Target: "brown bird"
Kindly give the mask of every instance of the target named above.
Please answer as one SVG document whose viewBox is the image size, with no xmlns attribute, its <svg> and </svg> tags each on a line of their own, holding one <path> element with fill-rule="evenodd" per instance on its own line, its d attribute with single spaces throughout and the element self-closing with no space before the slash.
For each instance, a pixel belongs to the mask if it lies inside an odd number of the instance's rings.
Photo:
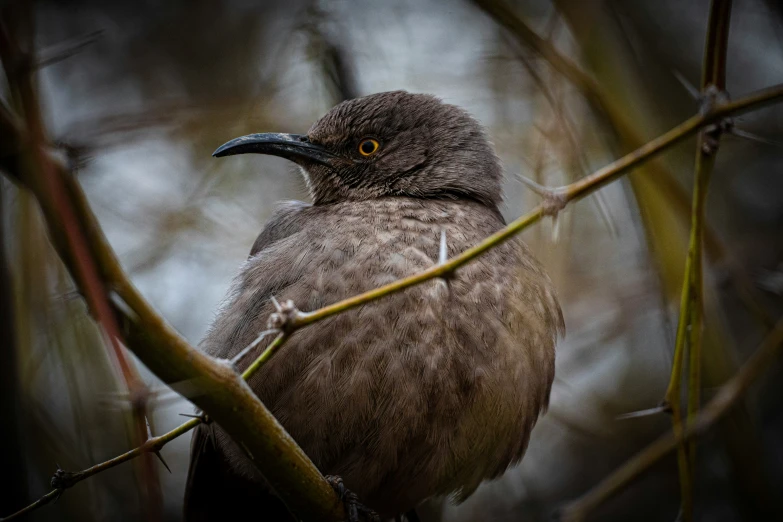
<svg viewBox="0 0 783 522">
<path fill-rule="evenodd" d="M 565 326 L 551 280 L 520 239 L 512 239 L 459 269 L 446 280 L 436 279 L 362 306 L 297 332 L 280 352 L 248 384 L 324 474 L 342 477 L 345 487 L 357 494 L 362 503 L 387 519 L 409 511 L 431 496 L 448 495 L 461 502 L 484 480 L 496 477 L 522 458 L 535 422 L 548 403 L 554 372 L 556 339 Z M 233 358 L 267 328 L 267 319 L 276 310 L 269 299 L 290 300 L 302 311 L 310 311 L 432 267 L 443 259 L 444 236 L 448 258 L 455 256 L 505 226 L 500 212 L 502 167 L 481 125 L 463 110 L 428 95 L 394 91 L 342 102 L 315 123 L 306 135 L 255 134 L 231 140 L 216 151 L 215 156 L 252 153 L 279 155 L 301 166 L 314 203 L 284 202 L 259 235 L 225 302 L 201 346 L 206 353 L 219 358 Z M 185 505 L 186 520 L 227 520 L 242 513 L 254 513 L 257 520 L 293 520 L 240 449 L 218 426 L 212 438 L 206 425 L 194 431 Z M 244 359 L 246 365 L 265 347 L 263 343 Z"/>
</svg>

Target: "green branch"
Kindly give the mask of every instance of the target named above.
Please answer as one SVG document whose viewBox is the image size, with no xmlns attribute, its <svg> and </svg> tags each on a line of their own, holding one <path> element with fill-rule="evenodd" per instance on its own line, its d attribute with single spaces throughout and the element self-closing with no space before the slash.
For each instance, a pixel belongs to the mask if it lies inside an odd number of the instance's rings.
<svg viewBox="0 0 783 522">
<path fill-rule="evenodd" d="M 679 435 L 669 432 L 665 434 L 628 460 L 583 496 L 565 506 L 559 513 L 559 521 L 564 522 L 581 522 L 594 510 L 683 443 L 694 439 L 706 433 L 714 424 L 728 413 L 766 370 L 773 366 L 783 347 L 783 318 L 780 318 L 758 348 L 736 375 L 724 384 L 715 396 Z"/>
<path fill-rule="evenodd" d="M 703 321 L 703 248 L 705 221 L 705 204 L 709 180 L 714 166 L 722 128 L 720 124 L 701 130 L 697 142 L 689 245 L 685 266 L 681 295 L 680 311 L 671 376 L 663 403 L 671 410 L 674 435 L 681 436 L 683 429 L 683 420 L 681 400 L 682 374 L 686 351 L 688 356 L 688 389 L 686 426 L 693 423 L 700 407 Z M 731 6 L 731 0 L 713 0 L 710 13 L 704 55 L 701 86 L 702 102 L 708 108 L 724 96 L 726 62 Z M 696 443 L 692 440 L 687 446 L 683 443 L 678 446 L 678 465 L 680 481 L 683 521 L 689 522 L 693 521 L 693 495 L 696 467 Z"/>
<path fill-rule="evenodd" d="M 59 167 L 103 274 L 133 313 L 124 316 L 132 331 L 127 340 L 130 348 L 156 375 L 176 389 L 179 382 L 201 383 L 199 395 L 192 400 L 221 425 L 236 440 L 247 440 L 244 434 L 251 432 L 261 440 L 249 439 L 254 445 L 250 449 L 253 454 L 268 457 L 262 471 L 270 482 L 284 485 L 284 502 L 295 501 L 298 493 L 304 495 L 297 511 L 301 515 L 302 504 L 316 510 L 320 501 L 333 510 L 340 508 L 331 490 L 323 491 L 317 481 L 323 480 L 308 458 L 302 466 L 299 448 L 246 386 L 239 385 L 237 375 L 227 366 L 190 347 L 150 306 L 128 280 L 104 236 L 79 185 Z M 749 94 L 734 102 L 718 103 L 708 111 L 696 115 L 652 141 L 581 180 L 556 190 L 558 207 L 546 201 L 470 249 L 444 263 L 409 277 L 309 313 L 299 313 L 287 327 L 285 335 L 279 335 L 245 371 L 243 377 L 248 378 L 276 353 L 294 331 L 361 305 L 450 273 L 537 222 L 545 215 L 581 198 L 615 180 L 639 164 L 692 135 L 701 128 L 729 116 L 763 106 L 783 98 L 783 84 Z M 12 130 L 18 144 L 23 142 L 24 133 L 0 110 L 0 128 Z M 62 233 L 57 222 L 47 218 L 47 224 L 56 246 Z M 182 428 L 195 421 L 190 421 L 171 432 L 174 438 L 194 427 Z M 272 481 L 265 470 L 276 466 L 283 469 L 271 472 L 278 483 Z M 12 170 L 8 172 L 17 181 L 23 180 L 21 173 Z M 235 396 L 240 401 L 224 409 Z M 46 217 L 46 200 L 40 201 Z M 0 163 L 6 168 L 16 162 Z M 319 520 L 339 520 L 325 516 Z M 295 482 L 301 486 L 289 485 L 287 481 Z M 313 496 L 312 491 L 323 494 Z"/>
</svg>

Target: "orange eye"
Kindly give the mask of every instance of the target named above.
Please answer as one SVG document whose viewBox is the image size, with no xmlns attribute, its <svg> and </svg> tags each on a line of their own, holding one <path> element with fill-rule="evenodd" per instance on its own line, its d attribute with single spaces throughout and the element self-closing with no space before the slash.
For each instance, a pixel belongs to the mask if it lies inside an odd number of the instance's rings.
<svg viewBox="0 0 783 522">
<path fill-rule="evenodd" d="M 374 139 L 370 138 L 364 138 L 359 144 L 359 153 L 363 156 L 369 156 L 373 154 L 378 151 L 380 145 L 378 141 Z"/>
</svg>

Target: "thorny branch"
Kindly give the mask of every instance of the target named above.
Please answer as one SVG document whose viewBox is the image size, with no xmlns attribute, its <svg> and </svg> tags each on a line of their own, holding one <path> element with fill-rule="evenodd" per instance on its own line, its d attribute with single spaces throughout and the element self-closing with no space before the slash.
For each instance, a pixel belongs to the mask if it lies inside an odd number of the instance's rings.
<svg viewBox="0 0 783 522">
<path fill-rule="evenodd" d="M 759 347 L 741 369 L 721 387 L 716 395 L 691 422 L 677 436 L 673 432 L 668 432 L 631 458 L 582 497 L 570 503 L 560 511 L 558 519 L 563 522 L 582 522 L 588 514 L 649 468 L 682 444 L 704 434 L 719 420 L 724 417 L 766 370 L 773 364 L 783 348 L 783 318 L 781 318 L 762 342 Z"/>
<path fill-rule="evenodd" d="M 63 166 L 47 158 L 50 163 L 49 175 L 62 185 L 61 193 L 73 207 L 78 228 L 86 235 L 86 243 L 100 276 L 132 313 L 119 315 L 129 326 L 128 345 L 159 377 L 176 389 L 195 388 L 198 394 L 189 394 L 195 403 L 215 418 L 232 437 L 249 446 L 253 454 L 268 458 L 255 461 L 287 504 L 297 506 L 297 512 L 302 518 L 312 520 L 336 520 L 343 517 L 342 509 L 331 490 L 312 464 L 247 387 L 239 384 L 233 369 L 194 350 L 161 319 L 132 285 L 105 239 L 81 189 Z M 734 102 L 719 101 L 665 134 L 582 180 L 553 191 L 558 205 L 545 202 L 487 239 L 456 257 L 421 273 L 310 313 L 302 313 L 289 305 L 287 314 L 279 314 L 281 333 L 243 373 L 245 379 L 259 370 L 296 330 L 358 306 L 438 277 L 446 277 L 460 267 L 540 220 L 618 178 L 638 164 L 711 124 L 719 123 L 730 114 L 749 110 L 783 97 L 783 86 L 775 86 Z M 82 281 L 69 249 L 68 232 L 58 219 L 57 204 L 42 186 L 41 173 L 29 168 L 20 158 L 25 147 L 33 149 L 35 155 L 46 156 L 30 125 L 24 129 L 4 105 L 0 111 L 0 127 L 11 139 L 0 145 L 0 167 L 16 180 L 31 188 L 42 207 L 52 239 L 83 293 L 89 294 Z M 142 454 L 159 451 L 165 444 L 203 422 L 195 418 L 164 435 L 151 438 L 136 449 L 80 472 L 69 473 L 59 469 L 53 480 L 54 490 L 12 517 L 28 512 L 56 498 L 63 490 L 88 477 Z M 686 427 L 683 437 L 690 437 L 711 424 L 708 408 Z M 744 386 L 735 386 L 730 406 L 764 367 L 756 363 Z M 584 84 L 585 76 L 570 79 Z M 718 415 L 728 407 L 725 400 Z M 588 86 L 593 87 L 592 80 L 587 77 Z"/>
<path fill-rule="evenodd" d="M 671 413 L 674 435 L 681 436 L 683 429 L 683 419 L 681 402 L 682 370 L 687 351 L 689 356 L 688 367 L 687 426 L 693 422 L 698 412 L 701 392 L 701 355 L 703 320 L 703 264 L 704 210 L 709 180 L 714 164 L 722 128 L 727 120 L 700 130 L 697 142 L 690 237 L 682 288 L 680 310 L 671 376 L 663 404 Z M 726 63 L 731 5 L 731 0 L 713 0 L 708 25 L 704 56 L 701 88 L 702 110 L 707 111 L 724 96 Z M 693 493 L 695 477 L 695 441 L 691 441 L 687 446 L 682 442 L 677 449 L 680 480 L 682 517 L 685 522 L 693 521 Z"/>
<path fill-rule="evenodd" d="M 107 307 L 109 318 L 123 320 L 127 329 L 126 344 L 145 365 L 165 382 L 180 392 L 187 390 L 190 399 L 213 418 L 256 457 L 254 462 L 281 498 L 304 520 L 343 520 L 345 511 L 330 486 L 307 457 L 230 366 L 210 358 L 190 346 L 166 324 L 132 285 L 106 240 L 78 184 L 66 167 L 54 160 L 44 148 L 43 128 L 33 125 L 41 119 L 16 119 L 4 105 L 0 113 L 3 140 L 0 144 L 0 165 L 10 177 L 32 190 L 43 212 L 52 241 L 82 294 L 87 297 L 92 312 L 100 320 L 104 318 L 103 309 L 92 307 L 93 288 L 83 276 L 81 261 L 86 260 L 95 265 L 95 278 L 103 284 L 123 306 Z M 3 55 L 3 64 L 31 85 L 22 92 L 35 94 L 32 82 L 33 67 L 18 68 L 16 62 Z M 72 211 L 72 228 L 83 235 L 83 251 L 73 252 L 72 230 L 61 211 L 63 201 Z M 59 472 L 53 485 L 57 492 L 93 473 L 66 474 Z M 148 454 L 146 442 L 136 451 L 104 464 L 109 467 L 140 454 Z M 33 95 L 23 107 L 25 116 L 39 109 Z M 44 158 L 47 169 L 36 168 L 27 158 Z M 53 494 L 36 503 L 35 508 L 58 496 Z M 109 340 L 119 344 L 118 328 Z M 7 52 L 13 42 L 9 39 L 0 49 Z M 188 426 L 175 430 L 174 437 L 187 430 Z M 163 444 L 169 440 L 165 437 L 156 440 Z M 98 465 L 93 472 L 105 469 L 103 465 Z M 51 183 L 57 190 L 48 190 Z"/>
<path fill-rule="evenodd" d="M 536 54 L 579 89 L 597 117 L 608 125 L 621 140 L 625 151 L 640 148 L 646 141 L 628 118 L 626 112 L 604 86 L 583 70 L 572 60 L 560 52 L 552 42 L 538 35 L 515 11 L 511 4 L 503 0 L 473 0 L 475 4 L 487 14 L 499 25 L 503 27 L 523 46 Z M 728 266 L 731 272 L 731 280 L 744 304 L 765 326 L 770 327 L 774 324 L 774 320 L 759 304 L 752 285 L 737 266 L 737 261 L 732 257 L 706 223 L 703 231 L 708 254 L 715 260 L 720 260 Z M 667 169 L 658 166 L 650 173 L 655 175 L 657 183 L 673 196 L 672 202 L 679 212 L 690 214 L 689 198 Z M 560 204 L 552 191 L 545 189 L 536 192 L 556 207 Z M 743 133 L 729 125 L 733 134 L 742 135 Z M 698 97 L 698 89 L 692 88 Z"/>
<path fill-rule="evenodd" d="M 135 430 L 133 440 L 140 445 L 147 439 L 147 426 L 146 403 L 148 391 L 136 368 L 121 345 L 121 339 L 116 319 L 111 311 L 104 283 L 98 274 L 83 233 L 76 222 L 72 206 L 64 194 L 59 177 L 51 174 L 52 166 L 48 155 L 40 153 L 42 144 L 47 142 L 40 112 L 32 72 L 36 60 L 32 40 L 33 31 L 31 9 L 20 9 L 18 13 L 9 8 L 0 19 L 0 53 L 13 99 L 24 117 L 31 143 L 30 154 L 25 160 L 41 182 L 41 189 L 46 192 L 53 202 L 54 211 L 63 225 L 66 245 L 76 271 L 72 275 L 79 280 L 89 307 L 102 329 L 107 346 L 111 347 L 110 358 L 117 367 L 117 371 L 122 377 L 131 398 L 131 412 Z M 146 487 L 149 517 L 157 520 L 162 504 L 159 481 L 151 459 L 145 458 L 143 462 L 143 482 Z M 22 43 L 23 27 L 27 30 Z"/>
<path fill-rule="evenodd" d="M 149 366 L 165 381 L 177 387 L 176 383 L 184 380 L 172 376 L 172 365 L 194 366 L 193 359 L 197 360 L 199 369 L 216 371 L 222 375 L 225 367 L 190 347 L 158 317 L 129 281 L 104 237 L 84 195 L 72 178 L 65 176 L 79 215 L 85 224 L 96 252 L 96 259 L 117 293 L 137 316 L 136 336 L 129 336 L 129 347 L 143 359 L 153 356 L 145 352 L 146 342 L 162 348 L 156 354 L 166 353 L 166 360 L 152 360 Z M 263 366 L 296 330 L 380 298 L 435 278 L 447 276 L 465 264 L 507 240 L 538 221 L 547 214 L 545 205 L 541 204 L 480 243 L 448 261 L 422 272 L 312 312 L 298 312 L 287 315 L 283 331 L 244 372 L 242 377 L 247 379 Z M 635 166 L 691 136 L 703 128 L 736 113 L 745 112 L 774 102 L 783 97 L 783 85 L 778 85 L 751 94 L 733 102 L 720 101 L 633 152 L 581 180 L 555 190 L 564 198 L 564 205 L 578 200 L 622 176 Z M 277 447 L 284 447 L 286 456 L 293 442 L 275 422 L 268 432 L 263 432 L 263 439 L 284 438 L 286 442 Z M 194 419 L 157 439 L 163 439 L 158 448 L 194 427 L 201 421 Z M 226 402 L 217 400 L 209 403 L 209 409 L 200 405 L 206 402 L 193 399 L 195 402 L 216 419 L 231 417 L 219 408 Z M 17 136 L 17 143 L 23 142 L 23 132 L 16 126 L 15 121 L 0 111 L 0 128 L 13 129 Z M 108 469 L 145 451 L 137 449 L 109 461 Z M 232 379 L 215 379 L 209 387 L 215 395 L 230 395 L 220 393 L 223 380 L 234 386 Z M 57 223 L 46 219 L 55 242 L 61 233 Z M 231 422 L 219 422 L 231 435 L 236 421 Z M 21 511 L 26 512 L 47 502 L 42 499 Z M 45 498 L 54 499 L 56 490 L 47 494 Z M 14 178 L 21 179 L 17 172 L 9 171 Z M 7 169 L 8 162 L 0 162 Z M 88 477 L 80 474 L 79 480 Z"/>
</svg>

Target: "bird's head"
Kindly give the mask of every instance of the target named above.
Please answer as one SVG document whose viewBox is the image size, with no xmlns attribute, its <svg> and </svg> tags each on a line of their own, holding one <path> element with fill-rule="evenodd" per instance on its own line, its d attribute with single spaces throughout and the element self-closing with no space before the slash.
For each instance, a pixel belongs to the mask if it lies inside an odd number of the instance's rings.
<svg viewBox="0 0 783 522">
<path fill-rule="evenodd" d="M 465 111 L 429 95 L 394 91 L 375 94 L 343 102 L 332 109 L 313 125 L 306 135 L 268 133 L 248 135 L 232 140 L 218 148 L 213 155 L 218 157 L 246 153 L 257 153 L 281 156 L 295 162 L 303 169 L 314 203 L 319 204 L 393 196 L 404 196 L 422 198 L 470 198 L 494 208 L 500 203 L 502 170 L 498 159 L 481 125 Z"/>
</svg>

